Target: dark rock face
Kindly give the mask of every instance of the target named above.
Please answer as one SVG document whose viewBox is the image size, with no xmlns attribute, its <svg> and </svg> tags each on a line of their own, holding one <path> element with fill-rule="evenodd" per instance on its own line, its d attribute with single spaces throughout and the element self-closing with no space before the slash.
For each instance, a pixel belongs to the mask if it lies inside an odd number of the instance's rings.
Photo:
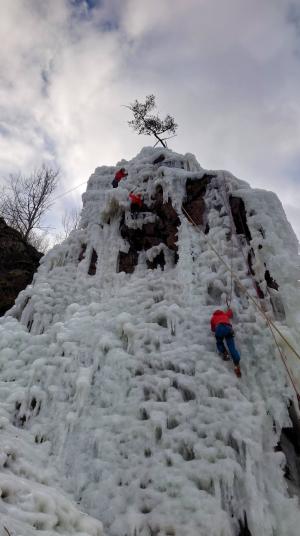
<svg viewBox="0 0 300 536">
<path fill-rule="evenodd" d="M 161 238 L 160 242 L 165 243 L 170 250 L 177 252 L 178 248 L 177 246 L 178 228 L 180 224 L 180 220 L 175 209 L 173 208 L 172 203 L 170 198 L 165 204 L 163 201 L 163 191 L 161 187 L 158 187 L 156 193 L 154 203 L 152 206 L 152 210 L 156 213 L 159 219 L 158 223 L 158 227 L 159 235 Z"/>
<path fill-rule="evenodd" d="M 174 263 L 178 261 L 178 249 L 177 242 L 180 220 L 170 198 L 165 203 L 163 197 L 163 190 L 161 186 L 157 186 L 153 201 L 149 207 L 144 204 L 140 207 L 133 205 L 131 211 L 137 219 L 140 213 L 151 213 L 156 215 L 156 222 L 146 223 L 137 229 L 129 227 L 125 224 L 125 215 L 122 216 L 120 226 L 121 236 L 129 243 L 130 247 L 128 253 L 119 252 L 118 271 L 124 271 L 128 273 L 133 273 L 134 269 L 138 262 L 138 258 L 139 252 L 148 250 L 155 246 L 163 244 L 173 253 Z M 186 199 L 183 204 L 183 208 L 191 219 L 198 225 L 204 224 L 205 205 L 204 198 L 208 184 L 214 175 L 205 174 L 200 180 L 191 178 L 186 180 Z M 154 269 L 160 266 L 163 270 L 165 263 L 165 254 L 161 249 L 152 261 L 147 261 L 147 265 L 149 269 Z M 163 155 L 156 160 L 160 162 L 164 159 Z"/>
<path fill-rule="evenodd" d="M 164 269 L 165 262 L 165 258 L 164 253 L 162 250 L 154 259 L 153 261 L 149 261 L 148 259 L 147 264 L 148 268 L 152 269 L 156 269 L 159 265 L 161 268 L 162 269 Z"/>
<path fill-rule="evenodd" d="M 265 274 L 265 279 L 268 287 L 271 288 L 273 288 L 275 290 L 279 290 L 279 286 L 275 279 L 272 277 L 269 270 L 266 270 L 264 276 Z"/>
<path fill-rule="evenodd" d="M 186 217 L 198 225 L 204 225 L 205 204 L 204 197 L 206 192 L 207 186 L 211 180 L 215 175 L 204 174 L 201 180 L 197 179 L 187 179 L 186 184 L 186 201 L 182 204 L 183 211 Z"/>
<path fill-rule="evenodd" d="M 244 236 L 248 245 L 252 239 L 251 233 L 248 226 L 247 219 L 247 215 L 244 202 L 241 198 L 231 196 L 229 199 L 231 211 L 237 234 Z M 266 268 L 264 278 L 268 287 L 277 291 L 280 287 L 265 265 Z M 255 273 L 253 266 L 255 259 L 255 253 L 253 248 L 249 247 L 247 259 L 249 274 L 255 277 Z M 257 295 L 262 300 L 265 296 L 261 286 L 262 281 L 258 281 L 255 279 L 255 287 Z M 275 318 L 279 318 L 278 315 L 285 317 L 284 310 L 276 312 L 276 308 L 273 302 L 274 300 L 271 299 L 272 306 L 275 314 Z M 265 237 L 265 232 L 261 227 L 259 230 L 263 238 Z M 259 244 L 258 249 L 262 249 L 263 245 Z"/>
<path fill-rule="evenodd" d="M 26 243 L 22 238 L 19 232 L 7 226 L 3 218 L 0 218 L 0 317 L 12 307 L 16 298 L 20 291 L 24 289 L 27 285 L 31 283 L 33 276 L 39 265 L 39 261 L 43 255 L 32 246 Z"/>
<path fill-rule="evenodd" d="M 246 238 L 249 245 L 252 238 L 247 222 L 246 210 L 244 202 L 241 198 L 230 196 L 229 201 L 230 205 L 232 214 L 236 229 L 237 234 L 243 234 Z"/>
<path fill-rule="evenodd" d="M 296 490 L 299 490 L 300 484 L 300 424 L 296 409 L 292 401 L 291 400 L 289 407 L 289 414 L 291 421 L 291 427 L 286 427 L 282 428 L 279 442 L 275 450 L 284 452 L 286 458 L 285 477 L 287 479 L 290 492 L 293 495 Z"/>
<path fill-rule="evenodd" d="M 130 247 L 128 253 L 120 252 L 118 262 L 118 271 L 124 271 L 127 273 L 133 273 L 135 266 L 137 265 L 139 253 L 150 249 L 163 243 L 170 251 L 174 252 L 174 262 L 177 262 L 177 238 L 178 228 L 180 221 L 170 199 L 165 204 L 163 201 L 163 189 L 158 185 L 151 207 L 144 204 L 140 207 L 133 205 L 131 211 L 133 216 L 138 219 L 140 214 L 155 214 L 157 219 L 153 222 L 148 222 L 142 225 L 141 228 L 134 228 L 128 227 L 125 223 L 125 215 L 122 216 L 120 226 L 121 236 L 129 243 Z M 159 266 L 163 269 L 165 262 L 165 257 L 163 251 L 159 251 L 156 257 L 151 261 L 147 261 L 147 265 L 149 269 L 154 269 Z"/>
<path fill-rule="evenodd" d="M 239 532 L 239 536 L 251 536 L 251 533 L 248 526 L 247 517 L 246 512 L 244 512 L 244 517 L 243 521 L 241 520 L 239 520 L 239 527 L 240 531 Z"/>
<path fill-rule="evenodd" d="M 153 164 L 157 164 L 160 163 L 165 160 L 165 158 L 164 154 L 162 154 L 158 156 L 153 162 Z"/>
<path fill-rule="evenodd" d="M 97 264 L 98 256 L 95 250 L 93 248 L 92 252 L 89 267 L 88 274 L 91 275 L 95 275 L 96 273 Z"/>
<path fill-rule="evenodd" d="M 78 262 L 81 262 L 85 257 L 86 250 L 87 246 L 87 244 L 82 244 L 81 246 L 81 250 L 78 257 Z"/>
<path fill-rule="evenodd" d="M 138 261 L 138 252 L 133 249 L 134 248 L 130 248 L 129 253 L 119 252 L 118 265 L 118 272 L 125 271 L 123 272 L 129 273 L 133 273 Z"/>
</svg>

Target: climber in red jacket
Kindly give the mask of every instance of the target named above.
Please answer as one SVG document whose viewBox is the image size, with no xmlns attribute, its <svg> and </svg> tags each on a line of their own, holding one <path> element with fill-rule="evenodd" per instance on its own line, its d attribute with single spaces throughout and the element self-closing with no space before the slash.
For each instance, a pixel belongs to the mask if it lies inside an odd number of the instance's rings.
<svg viewBox="0 0 300 536">
<path fill-rule="evenodd" d="M 235 346 L 234 339 L 234 333 L 231 324 L 231 320 L 233 316 L 233 313 L 231 309 L 229 309 L 225 312 L 221 310 L 216 310 L 213 314 L 211 318 L 211 329 L 215 334 L 218 352 L 222 355 L 224 360 L 228 360 L 228 353 L 223 341 L 224 337 L 228 348 L 235 366 L 234 369 L 237 376 L 241 378 L 241 373 L 239 364 L 240 360 L 240 355 Z"/>
<path fill-rule="evenodd" d="M 119 168 L 121 169 L 116 172 L 113 182 L 112 180 L 112 184 L 113 188 L 117 188 L 119 184 L 120 181 L 128 175 L 128 174 L 125 169 L 126 168 Z"/>
<path fill-rule="evenodd" d="M 143 202 L 141 195 L 142 194 L 134 194 L 132 191 L 129 195 L 129 198 L 131 202 L 131 205 L 138 205 L 139 208 L 142 208 Z"/>
<path fill-rule="evenodd" d="M 131 202 L 131 214 L 133 218 L 138 216 L 139 213 L 143 211 L 144 206 L 143 199 L 141 195 L 142 194 L 134 193 L 132 190 L 129 195 L 129 198 Z"/>
</svg>

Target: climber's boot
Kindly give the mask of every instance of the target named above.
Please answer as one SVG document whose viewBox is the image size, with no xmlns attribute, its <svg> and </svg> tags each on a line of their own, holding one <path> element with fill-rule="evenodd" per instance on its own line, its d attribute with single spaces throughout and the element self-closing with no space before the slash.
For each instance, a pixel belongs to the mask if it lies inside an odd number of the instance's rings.
<svg viewBox="0 0 300 536">
<path fill-rule="evenodd" d="M 230 358 L 228 353 L 226 350 L 223 352 L 219 352 L 219 354 L 224 361 L 226 361 L 230 360 Z"/>
<path fill-rule="evenodd" d="M 229 361 L 230 359 L 228 352 L 227 353 L 226 349 L 222 355 L 223 360 L 225 361 Z"/>
<path fill-rule="evenodd" d="M 234 371 L 237 377 L 240 378 L 241 378 L 241 373 L 240 366 L 238 365 L 234 367 Z"/>
</svg>

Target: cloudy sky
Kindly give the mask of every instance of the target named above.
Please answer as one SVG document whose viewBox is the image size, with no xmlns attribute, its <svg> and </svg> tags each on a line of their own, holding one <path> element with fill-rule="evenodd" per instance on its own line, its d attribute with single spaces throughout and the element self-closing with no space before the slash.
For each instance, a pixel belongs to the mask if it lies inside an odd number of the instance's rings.
<svg viewBox="0 0 300 536">
<path fill-rule="evenodd" d="M 161 115 L 171 113 L 179 124 L 178 135 L 169 146 L 179 153 L 193 152 L 203 167 L 229 170 L 255 187 L 273 190 L 278 194 L 299 237 L 300 229 L 300 0 L 4 0 L 0 0 L 0 182 L 5 181 L 11 172 L 28 172 L 45 162 L 52 163 L 61 169 L 61 180 L 57 195 L 85 181 L 98 165 L 114 164 L 122 158 L 130 159 L 145 145 L 152 145 L 151 139 L 137 135 L 126 126 L 131 113 L 123 106 L 154 92 Z M 61 214 L 66 208 L 80 203 L 83 186 L 71 194 L 58 200 L 46 222 L 53 227 L 59 227 Z"/>
</svg>

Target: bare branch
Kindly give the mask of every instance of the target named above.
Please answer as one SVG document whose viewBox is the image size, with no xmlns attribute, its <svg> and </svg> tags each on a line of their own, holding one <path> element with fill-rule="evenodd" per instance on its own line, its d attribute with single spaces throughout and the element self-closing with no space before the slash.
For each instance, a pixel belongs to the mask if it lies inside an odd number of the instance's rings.
<svg viewBox="0 0 300 536">
<path fill-rule="evenodd" d="M 32 231 L 30 235 L 29 241 L 30 243 L 34 248 L 40 252 L 45 254 L 51 249 L 52 245 L 52 237 L 45 231 L 41 233 L 39 232 Z"/>
<path fill-rule="evenodd" d="M 80 211 L 78 208 L 74 208 L 67 212 L 66 211 L 62 219 L 62 223 L 65 235 L 65 238 L 67 238 L 72 230 L 78 229 L 80 221 Z"/>
<path fill-rule="evenodd" d="M 79 228 L 81 213 L 79 208 L 73 208 L 72 210 L 66 211 L 61 220 L 63 231 L 59 233 L 56 234 L 55 239 L 55 243 L 59 243 L 66 239 L 72 231 Z"/>
<path fill-rule="evenodd" d="M 52 195 L 57 185 L 59 172 L 44 165 L 39 169 L 35 171 L 27 177 L 20 174 L 10 176 L 10 184 L 4 188 L 3 194 L 0 201 L 0 212 L 8 224 L 20 232 L 25 241 L 30 242 L 30 237 L 34 229 L 39 229 L 41 219 L 45 212 L 50 208 Z"/>
</svg>

